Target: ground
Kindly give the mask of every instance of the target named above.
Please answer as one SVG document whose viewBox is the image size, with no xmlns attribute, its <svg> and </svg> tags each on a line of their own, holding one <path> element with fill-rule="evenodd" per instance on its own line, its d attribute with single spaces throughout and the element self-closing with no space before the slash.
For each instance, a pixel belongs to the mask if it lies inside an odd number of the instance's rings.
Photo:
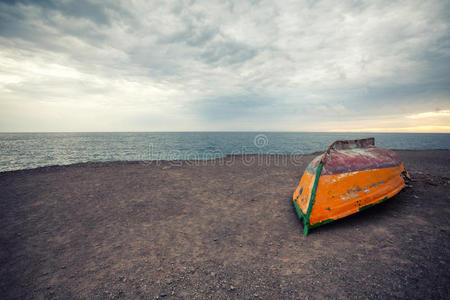
<svg viewBox="0 0 450 300">
<path fill-rule="evenodd" d="M 168 299 L 191 298 L 267 298 L 407 298 L 424 299 L 449 298 L 450 284 L 450 216 L 449 181 L 450 151 L 397 151 L 413 178 L 411 185 L 389 200 L 365 211 L 313 230 L 307 237 L 302 236 L 303 228 L 297 217 L 292 204 L 292 194 L 306 166 L 314 156 L 230 156 L 223 160 L 212 160 L 205 162 L 123 162 L 79 164 L 0 173 L 0 298 L 163 298 Z"/>
</svg>

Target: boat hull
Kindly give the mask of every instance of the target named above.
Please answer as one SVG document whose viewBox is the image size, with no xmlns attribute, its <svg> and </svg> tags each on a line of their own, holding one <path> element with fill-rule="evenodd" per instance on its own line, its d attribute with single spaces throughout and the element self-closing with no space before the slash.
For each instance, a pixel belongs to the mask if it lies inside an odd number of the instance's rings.
<svg viewBox="0 0 450 300">
<path fill-rule="evenodd" d="M 405 187 L 405 178 L 407 174 L 404 166 L 392 151 L 374 147 L 364 149 L 338 150 L 332 151 L 328 157 L 319 156 L 311 162 L 305 171 L 293 195 L 293 201 L 297 212 L 304 225 L 304 234 L 308 235 L 308 230 L 358 212 L 393 197 Z"/>
</svg>

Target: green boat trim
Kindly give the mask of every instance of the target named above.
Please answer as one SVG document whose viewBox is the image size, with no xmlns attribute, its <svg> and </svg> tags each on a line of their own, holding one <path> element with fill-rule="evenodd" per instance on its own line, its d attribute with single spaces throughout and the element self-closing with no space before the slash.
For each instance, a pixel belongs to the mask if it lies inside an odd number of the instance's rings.
<svg viewBox="0 0 450 300">
<path fill-rule="evenodd" d="M 309 220 L 312 209 L 315 199 L 318 184 L 322 169 L 323 165 L 323 164 L 321 161 L 318 165 L 315 177 L 310 200 L 308 206 L 307 213 L 306 213 L 308 222 L 309 224 Z"/>
<path fill-rule="evenodd" d="M 310 230 L 311 229 L 327 224 L 332 222 L 336 220 L 334 219 L 327 219 L 323 221 L 309 226 Z"/>
<path fill-rule="evenodd" d="M 304 225 L 304 236 L 308 235 L 310 229 L 313 229 L 326 224 L 327 224 L 337 220 L 335 219 L 328 219 L 321 222 L 317 223 L 311 225 L 309 222 L 309 217 L 308 215 L 303 213 L 303 212 L 298 205 L 298 204 L 294 199 L 293 203 L 298 216 L 301 222 L 302 221 Z M 386 197 L 379 201 L 374 203 L 363 206 L 359 208 L 359 212 L 363 211 L 376 205 L 384 202 L 390 198 Z"/>
<path fill-rule="evenodd" d="M 299 204 L 295 201 L 293 201 L 294 206 L 297 214 L 300 220 L 304 225 L 304 235 L 307 236 L 309 232 L 309 229 L 312 229 L 329 223 L 335 221 L 334 219 L 328 219 L 318 223 L 314 224 L 313 225 L 309 224 L 309 219 L 307 222 L 307 215 L 305 215 L 298 205 Z"/>
<path fill-rule="evenodd" d="M 386 197 L 377 202 L 363 206 L 359 208 L 359 212 L 363 211 L 367 209 L 383 202 L 389 199 L 387 198 L 389 197 Z"/>
<path fill-rule="evenodd" d="M 318 184 L 323 165 L 322 160 L 318 165 L 311 194 L 311 195 L 306 214 L 302 211 L 298 205 L 297 201 L 293 200 L 294 204 L 297 214 L 301 221 L 303 221 L 304 227 L 304 231 L 302 235 L 307 236 L 310 228 L 314 228 L 323 224 L 329 223 L 331 221 L 327 220 L 326 220 L 320 223 L 312 225 L 310 223 L 310 217 L 314 202 L 316 194 Z"/>
</svg>

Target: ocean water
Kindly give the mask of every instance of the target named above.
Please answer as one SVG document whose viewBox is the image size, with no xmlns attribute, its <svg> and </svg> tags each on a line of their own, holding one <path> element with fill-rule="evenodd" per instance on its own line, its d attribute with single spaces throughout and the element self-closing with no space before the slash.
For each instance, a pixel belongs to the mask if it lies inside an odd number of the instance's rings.
<svg viewBox="0 0 450 300">
<path fill-rule="evenodd" d="M 299 132 L 191 132 L 145 133 L 0 133 L 0 172 L 12 170 L 26 169 L 52 165 L 62 165 L 85 162 L 150 160 L 180 160 L 193 159 L 200 160 L 221 157 L 231 154 L 247 154 L 256 153 L 279 154 L 307 154 L 319 151 L 324 151 L 331 142 L 341 139 L 354 139 L 368 137 L 375 137 L 376 146 L 393 149 L 450 149 L 450 134 L 381 133 L 321 133 Z"/>
</svg>

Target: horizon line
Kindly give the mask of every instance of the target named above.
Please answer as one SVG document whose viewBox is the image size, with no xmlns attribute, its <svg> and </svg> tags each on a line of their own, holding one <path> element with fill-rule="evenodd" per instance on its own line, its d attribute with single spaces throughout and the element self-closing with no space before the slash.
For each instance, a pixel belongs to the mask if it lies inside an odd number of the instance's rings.
<svg viewBox="0 0 450 300">
<path fill-rule="evenodd" d="M 400 133 L 407 134 L 450 134 L 450 132 L 424 132 L 386 131 L 320 131 L 299 131 L 277 130 L 182 130 L 180 131 L 0 131 L 0 134 L 30 134 L 37 133 L 35 134 L 44 133 L 204 133 L 208 132 L 213 133 L 333 133 L 372 134 Z"/>
</svg>

